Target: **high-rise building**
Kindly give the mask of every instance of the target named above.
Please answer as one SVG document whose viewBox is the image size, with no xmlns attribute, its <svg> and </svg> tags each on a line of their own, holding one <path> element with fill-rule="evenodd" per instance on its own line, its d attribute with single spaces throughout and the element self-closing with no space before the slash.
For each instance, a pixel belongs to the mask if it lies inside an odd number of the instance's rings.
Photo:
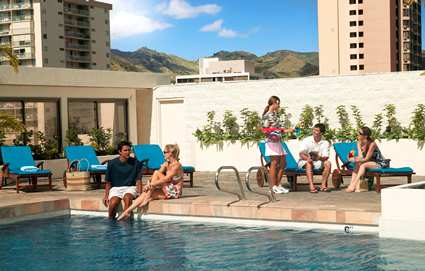
<svg viewBox="0 0 425 271">
<path fill-rule="evenodd" d="M 60 67 L 84 69 L 110 69 L 110 24 L 109 15 L 112 5 L 92 0 L 0 0 L 0 44 L 10 46 L 19 59 L 20 65 L 42 67 Z M 8 61 L 4 56 L 0 56 L 0 64 L 4 64 Z"/>
<path fill-rule="evenodd" d="M 421 1 L 410 6 L 406 5 L 404 0 L 318 0 L 319 61 L 320 75 L 360 74 L 365 73 L 418 70 L 421 69 Z"/>
</svg>

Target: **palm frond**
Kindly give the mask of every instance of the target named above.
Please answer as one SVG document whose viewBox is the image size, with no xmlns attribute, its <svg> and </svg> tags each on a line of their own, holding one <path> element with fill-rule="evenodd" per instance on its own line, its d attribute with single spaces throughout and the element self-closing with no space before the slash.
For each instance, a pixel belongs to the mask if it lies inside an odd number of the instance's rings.
<svg viewBox="0 0 425 271">
<path fill-rule="evenodd" d="M 19 70 L 19 60 L 13 52 L 12 48 L 8 46 L 0 45 L 0 55 L 5 55 L 8 59 L 10 65 L 11 65 L 15 72 L 18 72 Z"/>
</svg>

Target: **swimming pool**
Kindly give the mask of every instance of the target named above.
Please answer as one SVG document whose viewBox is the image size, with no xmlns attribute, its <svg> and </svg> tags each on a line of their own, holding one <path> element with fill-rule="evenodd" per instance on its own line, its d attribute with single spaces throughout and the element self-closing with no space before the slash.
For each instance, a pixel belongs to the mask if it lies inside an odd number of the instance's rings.
<svg viewBox="0 0 425 271">
<path fill-rule="evenodd" d="M 73 216 L 23 222 L 0 227 L 0 270 L 76 270 L 211 270 L 398 270 L 425 270 L 425 243 L 385 239 L 380 239 L 375 234 L 348 234 L 331 232 L 290 230 L 271 228 L 251 228 L 209 224 L 162 221 L 137 221 L 121 223 L 109 221 L 105 218 L 82 216 Z"/>
</svg>

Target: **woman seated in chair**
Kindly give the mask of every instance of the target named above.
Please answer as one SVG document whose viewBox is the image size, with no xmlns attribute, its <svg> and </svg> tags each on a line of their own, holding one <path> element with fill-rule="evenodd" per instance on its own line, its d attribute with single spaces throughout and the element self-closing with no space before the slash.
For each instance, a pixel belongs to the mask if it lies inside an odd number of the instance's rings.
<svg viewBox="0 0 425 271">
<path fill-rule="evenodd" d="M 358 157 L 351 157 L 350 161 L 355 163 L 355 167 L 353 171 L 352 176 L 351 182 L 345 192 L 354 192 L 360 180 L 366 173 L 367 169 L 380 168 L 384 168 L 389 167 L 389 160 L 385 160 L 378 147 L 375 141 L 371 137 L 372 132 L 370 128 L 366 127 L 363 127 L 358 130 L 358 136 L 357 134 L 358 142 L 357 141 Z"/>
<path fill-rule="evenodd" d="M 150 201 L 158 199 L 176 199 L 181 197 L 183 185 L 183 171 L 182 166 L 179 161 L 179 148 L 177 144 L 167 144 L 164 149 L 164 154 L 166 162 L 157 170 L 153 173 L 152 177 L 148 182 L 147 186 L 144 187 L 142 193 L 138 198 L 134 200 L 131 206 L 119 216 L 118 220 L 128 218 L 133 209 L 145 207 Z"/>
</svg>

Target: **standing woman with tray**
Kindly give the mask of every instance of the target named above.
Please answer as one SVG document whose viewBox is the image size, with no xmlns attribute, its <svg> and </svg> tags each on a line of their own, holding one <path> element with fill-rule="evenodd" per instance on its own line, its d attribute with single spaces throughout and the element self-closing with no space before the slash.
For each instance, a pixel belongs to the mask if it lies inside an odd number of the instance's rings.
<svg viewBox="0 0 425 271">
<path fill-rule="evenodd" d="M 266 135 L 265 144 L 265 155 L 270 157 L 271 161 L 270 166 L 270 189 L 275 193 L 288 193 L 289 190 L 281 186 L 280 182 L 283 175 L 286 164 L 286 158 L 285 160 L 286 153 L 281 143 L 282 133 L 294 132 L 294 128 L 283 128 L 281 120 L 278 117 L 277 113 L 280 106 L 280 99 L 276 96 L 271 96 L 268 101 L 268 104 L 265 109 L 262 116 L 262 132 Z"/>
</svg>

